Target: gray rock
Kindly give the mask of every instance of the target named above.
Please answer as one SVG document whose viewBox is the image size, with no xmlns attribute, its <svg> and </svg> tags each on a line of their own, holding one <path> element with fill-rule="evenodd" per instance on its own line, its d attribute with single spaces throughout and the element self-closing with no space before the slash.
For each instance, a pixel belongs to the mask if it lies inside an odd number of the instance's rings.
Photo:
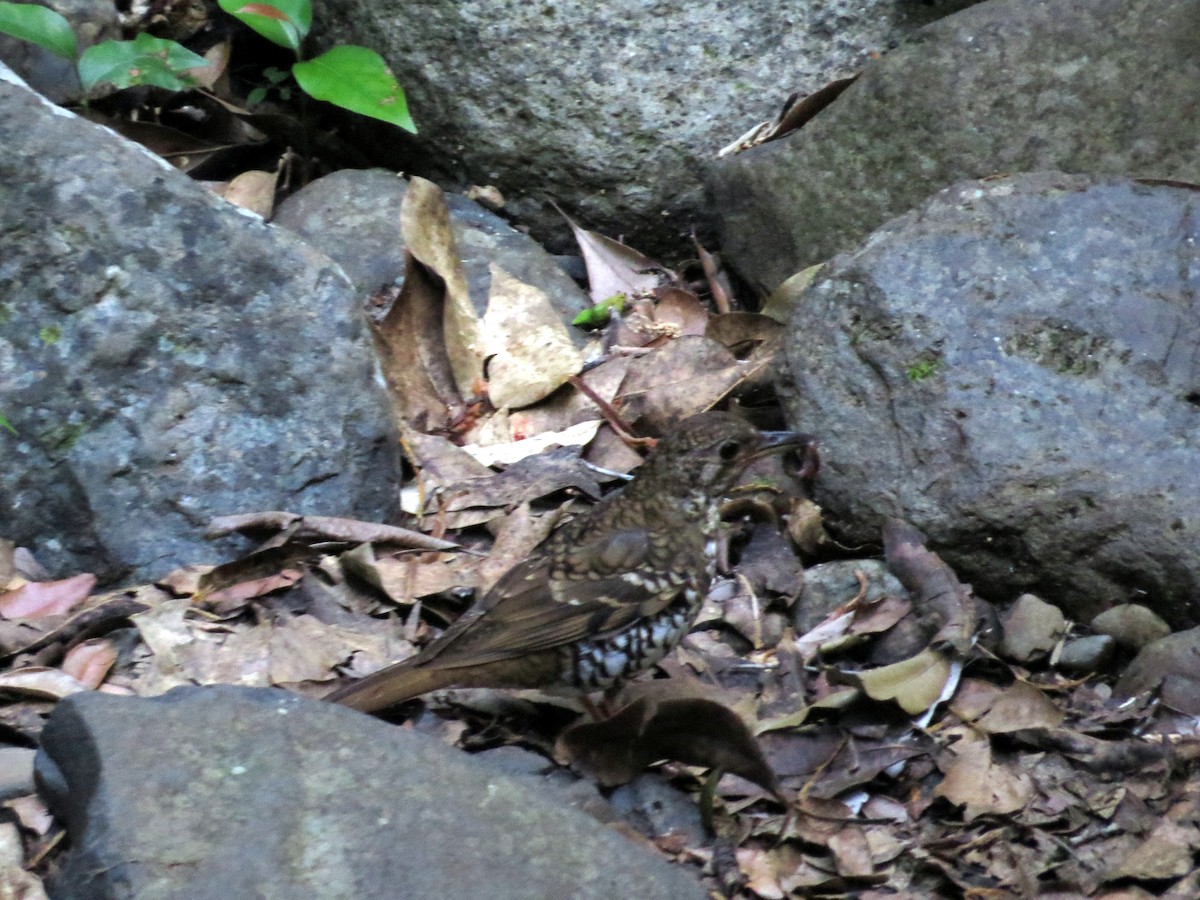
<svg viewBox="0 0 1200 900">
<path fill-rule="evenodd" d="M 1115 654 L 1116 642 L 1109 635 L 1091 635 L 1073 639 L 1066 641 L 1054 662 L 1056 668 L 1068 675 L 1078 677 L 1100 672 L 1108 666 Z"/>
<path fill-rule="evenodd" d="M 1091 628 L 1099 634 L 1110 636 L 1122 648 L 1136 651 L 1154 641 L 1167 636 L 1170 632 L 1170 627 L 1162 619 L 1149 609 L 1139 604 L 1121 604 L 1100 614 L 1091 621 Z"/>
<path fill-rule="evenodd" d="M 388 403 L 357 297 L 337 266 L 292 235 L 241 212 L 123 138 L 50 105 L 23 87 L 0 81 L 0 235 L 0 409 L 19 434 L 0 429 L 0 518 L 4 537 L 29 546 L 54 573 L 92 570 L 104 581 L 156 578 L 180 564 L 221 561 L 240 543 L 206 544 L 201 533 L 213 516 L 270 509 L 385 520 L 397 512 L 398 459 Z"/>
<path fill-rule="evenodd" d="M 551 199 L 587 226 L 627 238 L 645 252 L 691 255 L 687 236 L 692 225 L 705 229 L 711 219 L 702 184 L 702 164 L 756 123 L 773 118 L 791 91 L 811 92 L 852 71 L 923 24 L 972 0 L 809 0 L 805 2 L 695 0 L 613 0 L 603 3 L 527 2 L 523 0 L 439 0 L 423 3 L 418 11 L 402 0 L 350 0 L 317 5 L 314 31 L 320 44 L 359 43 L 380 50 L 406 90 L 423 146 L 469 182 L 497 185 L 509 200 L 506 210 L 533 227 L 533 236 L 568 246 L 571 239 Z"/>
<path fill-rule="evenodd" d="M 965 179 L 1038 170 L 1170 178 L 1200 182 L 1200 117 L 1197 112 L 1199 2 L 1195 0 L 990 0 L 926 27 L 904 46 L 882 57 L 829 108 L 792 137 L 716 163 L 709 176 L 720 214 L 723 251 L 742 274 L 770 290 L 792 274 L 850 248 L 883 223 L 917 205 L 939 189 Z"/>
<path fill-rule="evenodd" d="M 677 898 L 706 896 L 697 880 L 581 813 L 546 800 L 526 777 L 514 781 L 441 742 L 334 706 L 272 690 L 220 687 L 176 689 L 157 699 L 123 698 L 95 693 L 79 694 L 60 703 L 45 727 L 36 769 L 43 795 L 69 832 L 72 848 L 52 891 L 61 900 L 104 897 L 173 898 L 298 898 L 485 897 Z"/>
<path fill-rule="evenodd" d="M 783 392 L 791 420 L 821 436 L 822 466 L 816 496 L 845 543 L 873 541 L 888 515 L 908 519 L 928 535 L 931 545 L 980 595 L 1003 602 L 1028 589 L 1043 594 L 1081 621 L 1134 596 L 1176 627 L 1200 620 L 1200 332 L 1200 193 L 1190 189 L 1048 172 L 958 185 L 874 233 L 861 249 L 834 259 L 796 305 L 787 357 L 792 381 Z"/>
<path fill-rule="evenodd" d="M 341 265 L 361 293 L 369 294 L 383 286 L 403 284 L 404 246 L 399 224 L 400 209 L 407 190 L 406 180 L 385 170 L 340 170 L 311 183 L 281 203 L 272 222 L 293 231 Z M 541 289 L 568 323 L 591 303 L 587 295 L 546 251 L 528 236 L 512 228 L 504 220 L 460 194 L 446 194 L 455 239 L 474 305 L 481 316 L 486 310 L 493 264 L 521 281 Z M 584 333 L 573 329 L 582 344 Z"/>
<path fill-rule="evenodd" d="M 1141 649 L 1113 687 L 1113 697 L 1122 699 L 1156 691 L 1164 704 L 1186 715 L 1200 716 L 1200 671 L 1197 666 L 1197 660 L 1200 656 L 1200 627 L 1175 633 L 1151 642 Z"/>
</svg>

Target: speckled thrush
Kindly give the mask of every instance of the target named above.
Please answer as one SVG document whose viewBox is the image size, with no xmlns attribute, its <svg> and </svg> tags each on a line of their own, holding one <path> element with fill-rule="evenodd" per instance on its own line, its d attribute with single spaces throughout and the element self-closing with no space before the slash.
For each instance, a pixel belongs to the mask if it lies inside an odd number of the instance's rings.
<svg viewBox="0 0 1200 900">
<path fill-rule="evenodd" d="M 629 485 L 556 529 L 531 556 L 512 568 L 468 611 L 420 653 L 330 693 L 326 699 L 371 713 L 430 691 L 450 687 L 538 688 L 588 692 L 606 689 L 655 665 L 682 639 L 696 618 L 715 571 L 720 500 L 754 459 L 792 447 L 813 450 L 813 439 L 794 432 L 761 432 L 729 413 L 708 412 L 688 418 L 661 441 Z"/>
</svg>

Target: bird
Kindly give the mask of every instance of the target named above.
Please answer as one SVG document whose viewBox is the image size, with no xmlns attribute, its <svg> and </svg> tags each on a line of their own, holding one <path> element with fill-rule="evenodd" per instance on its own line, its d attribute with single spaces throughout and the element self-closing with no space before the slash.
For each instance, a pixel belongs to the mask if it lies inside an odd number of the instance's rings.
<svg viewBox="0 0 1200 900">
<path fill-rule="evenodd" d="M 696 619 L 716 570 L 721 500 L 755 459 L 796 448 L 805 454 L 805 475 L 816 453 L 816 440 L 800 432 L 763 432 L 728 412 L 710 411 L 686 418 L 657 443 L 630 483 L 557 528 L 530 555 L 507 571 L 480 599 L 421 652 L 331 692 L 325 699 L 365 712 L 377 712 L 434 690 L 475 687 L 537 689 L 581 695 L 608 690 L 657 664 L 684 637 Z"/>
</svg>

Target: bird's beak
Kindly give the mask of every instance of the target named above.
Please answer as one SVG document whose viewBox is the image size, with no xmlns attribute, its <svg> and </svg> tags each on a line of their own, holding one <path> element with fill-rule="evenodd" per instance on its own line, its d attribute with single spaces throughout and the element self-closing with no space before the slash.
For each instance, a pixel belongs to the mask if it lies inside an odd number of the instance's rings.
<svg viewBox="0 0 1200 900">
<path fill-rule="evenodd" d="M 805 433 L 786 431 L 771 431 L 761 432 L 762 442 L 754 454 L 755 458 L 778 452 L 785 453 L 794 450 L 795 456 L 799 461 L 799 469 L 788 470 L 795 478 L 810 479 L 815 477 L 819 469 L 818 441 L 816 437 Z"/>
</svg>

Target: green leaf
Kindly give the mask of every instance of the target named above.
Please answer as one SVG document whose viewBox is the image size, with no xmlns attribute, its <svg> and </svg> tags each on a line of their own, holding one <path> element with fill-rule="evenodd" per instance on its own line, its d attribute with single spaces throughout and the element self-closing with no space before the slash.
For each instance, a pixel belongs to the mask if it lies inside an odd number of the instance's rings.
<svg viewBox="0 0 1200 900">
<path fill-rule="evenodd" d="M 259 3 L 254 0 L 218 0 L 221 9 L 237 18 L 256 32 L 274 43 L 288 48 L 298 53 L 301 44 L 311 28 L 312 16 L 312 0 L 265 0 Z"/>
<path fill-rule="evenodd" d="M 333 48 L 315 59 L 295 64 L 291 70 L 301 88 L 311 96 L 334 104 L 348 110 L 388 122 L 415 133 L 417 129 L 409 113 L 404 92 L 382 57 L 374 51 L 361 46 L 347 45 Z"/>
<path fill-rule="evenodd" d="M 256 87 L 250 91 L 246 98 L 246 107 L 253 107 L 265 100 L 267 93 L 267 89 L 263 87 Z"/>
<path fill-rule="evenodd" d="M 615 308 L 617 312 L 622 312 L 628 297 L 622 293 L 618 293 L 582 311 L 572 320 L 572 324 L 587 329 L 599 328 L 607 324 L 611 317 L 611 310 Z"/>
<path fill-rule="evenodd" d="M 37 45 L 68 60 L 74 61 L 77 55 L 76 37 L 69 23 L 62 15 L 41 5 L 24 3 L 0 2 L 0 32 Z"/>
<path fill-rule="evenodd" d="M 90 92 L 97 83 L 108 82 L 119 88 L 145 84 L 172 90 L 181 90 L 194 85 L 194 80 L 185 74 L 188 69 L 208 65 L 204 58 L 173 41 L 156 38 L 142 32 L 134 41 L 108 41 L 86 49 L 79 61 L 79 75 L 85 91 Z"/>
<path fill-rule="evenodd" d="M 14 435 L 18 435 L 17 431 L 11 424 L 3 414 L 0 414 L 0 426 L 9 431 Z"/>
</svg>

